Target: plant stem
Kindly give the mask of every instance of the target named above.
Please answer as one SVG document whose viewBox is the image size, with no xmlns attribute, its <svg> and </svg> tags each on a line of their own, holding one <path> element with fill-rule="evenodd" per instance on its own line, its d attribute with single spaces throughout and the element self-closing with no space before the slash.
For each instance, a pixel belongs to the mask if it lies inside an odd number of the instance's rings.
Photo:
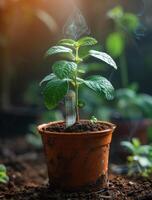
<svg viewBox="0 0 152 200">
<path fill-rule="evenodd" d="M 76 122 L 79 122 L 79 107 L 78 102 L 79 104 L 78 99 L 78 84 L 77 84 L 75 89 L 76 97 L 76 105 L 75 103 L 76 109 Z"/>
<path fill-rule="evenodd" d="M 120 67 L 121 77 L 122 87 L 124 88 L 128 87 L 128 73 L 126 60 L 125 53 L 123 53 L 120 57 Z"/>
<path fill-rule="evenodd" d="M 78 101 L 79 97 L 78 89 L 79 91 L 79 86 L 77 82 L 77 73 L 76 71 L 75 78 L 75 93 L 76 97 L 75 95 L 76 100 L 75 98 L 75 104 L 76 118 L 76 122 L 79 122 L 79 105 L 78 104 L 80 103 L 78 102 L 79 100 Z M 79 62 L 79 54 L 78 56 L 79 47 L 76 47 L 76 60 L 75 58 L 77 65 Z"/>
</svg>

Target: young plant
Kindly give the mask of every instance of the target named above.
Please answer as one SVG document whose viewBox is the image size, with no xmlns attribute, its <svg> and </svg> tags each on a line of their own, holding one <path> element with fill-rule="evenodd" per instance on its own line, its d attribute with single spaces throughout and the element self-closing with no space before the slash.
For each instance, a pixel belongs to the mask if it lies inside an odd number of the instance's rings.
<svg viewBox="0 0 152 200">
<path fill-rule="evenodd" d="M 93 123 L 96 123 L 98 121 L 96 117 L 94 116 L 92 116 L 90 120 L 92 124 Z"/>
<path fill-rule="evenodd" d="M 105 62 L 106 63 L 117 69 L 116 63 L 114 61 L 108 54 L 94 50 L 90 48 L 91 50 L 85 52 L 85 56 L 81 56 L 80 53 L 81 48 L 88 46 L 93 46 L 97 44 L 97 40 L 91 37 L 83 37 L 76 41 L 71 39 L 63 39 L 59 41 L 57 45 L 50 48 L 46 53 L 46 57 L 58 54 L 62 56 L 64 55 L 65 59 L 61 60 L 55 62 L 52 67 L 53 73 L 48 75 L 41 81 L 40 85 L 42 86 L 45 104 L 49 110 L 51 109 L 57 106 L 57 105 L 64 97 L 68 93 L 69 89 L 74 90 L 75 94 L 75 101 L 76 122 L 80 121 L 79 120 L 79 90 L 80 86 L 84 85 L 99 95 L 105 94 L 106 98 L 110 100 L 113 98 L 114 89 L 111 83 L 107 79 L 100 75 L 95 75 L 88 78 L 86 80 L 81 77 L 86 71 L 82 70 L 81 64 L 90 56 Z"/>
<path fill-rule="evenodd" d="M 129 174 L 130 175 L 134 175 L 135 171 L 136 172 L 140 175 L 146 177 L 150 177 L 148 176 L 152 175 L 152 146 L 150 145 L 141 145 L 139 139 L 133 138 L 131 142 L 127 141 L 125 141 L 121 142 L 121 145 L 125 147 L 130 153 L 130 154 L 127 159 L 128 160 Z"/>
<path fill-rule="evenodd" d="M 6 167 L 2 164 L 0 164 L 0 183 L 4 183 L 4 184 L 8 183 L 9 179 L 9 176 L 8 178 Z"/>
</svg>

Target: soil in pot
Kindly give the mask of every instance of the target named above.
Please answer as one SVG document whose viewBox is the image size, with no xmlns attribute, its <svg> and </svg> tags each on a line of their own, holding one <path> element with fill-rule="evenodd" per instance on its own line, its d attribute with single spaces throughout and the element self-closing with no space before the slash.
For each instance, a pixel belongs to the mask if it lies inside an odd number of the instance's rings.
<svg viewBox="0 0 152 200">
<path fill-rule="evenodd" d="M 67 128 L 65 123 L 58 123 L 52 124 L 46 128 L 46 131 L 53 132 L 65 132 L 74 133 L 84 132 L 88 131 L 86 132 L 97 131 L 101 131 L 112 128 L 110 124 L 107 124 L 99 122 L 93 123 L 89 121 L 80 121 L 78 122 L 77 122 L 73 125 Z"/>
<path fill-rule="evenodd" d="M 108 166 L 109 150 L 110 144 L 112 137 L 112 133 L 115 128 L 113 124 L 106 122 L 102 122 L 92 123 L 86 120 L 83 120 L 67 129 L 64 122 L 55 122 L 39 126 L 38 129 L 42 136 L 48 169 L 48 173 L 51 187 L 57 189 L 68 191 L 79 191 L 84 190 L 89 187 L 91 188 L 106 187 L 109 185 L 107 180 L 108 176 Z"/>
</svg>

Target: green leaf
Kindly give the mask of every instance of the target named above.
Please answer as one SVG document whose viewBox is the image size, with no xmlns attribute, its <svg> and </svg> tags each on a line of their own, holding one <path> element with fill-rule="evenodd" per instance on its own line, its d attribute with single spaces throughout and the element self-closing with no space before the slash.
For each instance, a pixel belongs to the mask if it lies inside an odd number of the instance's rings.
<svg viewBox="0 0 152 200">
<path fill-rule="evenodd" d="M 139 139 L 137 138 L 133 138 L 132 140 L 132 144 L 133 144 L 135 148 L 139 148 L 141 144 Z"/>
<path fill-rule="evenodd" d="M 53 71 L 56 76 L 61 79 L 68 78 L 73 78 L 73 76 L 74 76 L 77 69 L 77 64 L 73 62 L 67 61 L 57 61 L 53 66 Z"/>
<path fill-rule="evenodd" d="M 77 72 L 83 74 L 86 72 L 84 69 L 78 69 Z"/>
<path fill-rule="evenodd" d="M 152 146 L 150 145 L 140 145 L 138 148 L 138 154 L 143 155 L 148 155 L 146 156 L 150 155 L 150 152 L 152 152 Z"/>
<path fill-rule="evenodd" d="M 113 99 L 114 95 L 114 89 L 111 83 L 105 78 L 101 76 L 93 76 L 91 77 L 87 80 L 83 80 L 82 78 L 83 83 L 89 88 L 96 92 L 97 94 L 102 95 L 103 92 L 108 100 L 109 100 Z"/>
<path fill-rule="evenodd" d="M 52 73 L 51 74 L 46 76 L 39 84 L 41 87 L 43 83 L 53 80 L 56 76 Z"/>
<path fill-rule="evenodd" d="M 105 62 L 110 65 L 116 69 L 117 69 L 117 66 L 115 62 L 107 53 L 101 52 L 94 50 L 90 50 L 89 53 L 90 55 Z"/>
<path fill-rule="evenodd" d="M 143 156 L 139 156 L 137 157 L 138 159 L 139 164 L 143 167 L 151 167 L 152 165 L 152 164 L 148 158 Z"/>
<path fill-rule="evenodd" d="M 139 20 L 137 16 L 131 13 L 125 13 L 122 19 L 122 24 L 126 27 L 131 31 L 135 31 L 139 25 Z"/>
<path fill-rule="evenodd" d="M 118 100 L 123 98 L 124 99 L 127 101 L 130 99 L 136 99 L 137 98 L 136 95 L 135 91 L 131 89 L 125 88 L 121 89 L 117 89 L 116 92 L 116 96 L 118 99 Z"/>
<path fill-rule="evenodd" d="M 43 91 L 44 98 L 45 104 L 48 109 L 52 109 L 52 108 L 56 107 L 59 102 L 60 101 L 61 101 L 66 94 L 68 89 L 68 84 L 66 80 L 61 80 L 57 78 L 56 79 L 49 81 L 44 88 Z"/>
<path fill-rule="evenodd" d="M 76 41 L 75 41 L 71 39 L 63 39 L 58 42 L 59 45 L 63 45 L 73 47 L 75 46 Z"/>
<path fill-rule="evenodd" d="M 118 32 L 113 32 L 115 33 L 111 33 L 107 38 L 106 42 L 106 46 L 108 53 L 114 57 L 118 57 L 123 53 L 125 45 L 125 41 L 122 34 Z"/>
<path fill-rule="evenodd" d="M 109 18 L 116 20 L 121 19 L 123 17 L 124 13 L 122 6 L 117 6 L 115 7 L 108 12 L 107 15 Z"/>
<path fill-rule="evenodd" d="M 77 46 L 91 46 L 97 44 L 97 40 L 91 37 L 84 37 L 80 39 L 76 42 L 77 44 Z"/>
<path fill-rule="evenodd" d="M 56 54 L 63 53 L 68 53 L 72 54 L 72 49 L 66 47 L 60 46 L 54 46 L 52 47 L 47 51 L 45 55 L 46 57 L 49 56 Z"/>
<path fill-rule="evenodd" d="M 123 141 L 122 140 L 121 145 L 126 148 L 129 152 L 134 153 L 136 151 L 132 143 L 128 141 Z"/>
<path fill-rule="evenodd" d="M 6 169 L 5 165 L 1 164 L 0 165 L 0 172 L 6 172 Z"/>
<path fill-rule="evenodd" d="M 9 177 L 8 177 L 6 172 L 7 172 L 5 165 L 1 164 L 0 165 L 0 183 L 7 183 L 9 181 Z"/>
<path fill-rule="evenodd" d="M 8 184 L 9 178 L 10 177 L 6 176 L 1 177 L 0 175 L 0 183 L 6 184 L 7 182 Z"/>
</svg>

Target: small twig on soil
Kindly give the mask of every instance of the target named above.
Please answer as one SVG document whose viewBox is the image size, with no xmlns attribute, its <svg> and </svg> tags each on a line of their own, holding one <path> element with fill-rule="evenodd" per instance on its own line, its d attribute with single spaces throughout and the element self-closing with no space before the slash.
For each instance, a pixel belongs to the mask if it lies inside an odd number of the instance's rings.
<svg viewBox="0 0 152 200">
<path fill-rule="evenodd" d="M 111 196 L 99 195 L 101 198 L 108 199 L 112 199 L 112 197 Z"/>
</svg>

